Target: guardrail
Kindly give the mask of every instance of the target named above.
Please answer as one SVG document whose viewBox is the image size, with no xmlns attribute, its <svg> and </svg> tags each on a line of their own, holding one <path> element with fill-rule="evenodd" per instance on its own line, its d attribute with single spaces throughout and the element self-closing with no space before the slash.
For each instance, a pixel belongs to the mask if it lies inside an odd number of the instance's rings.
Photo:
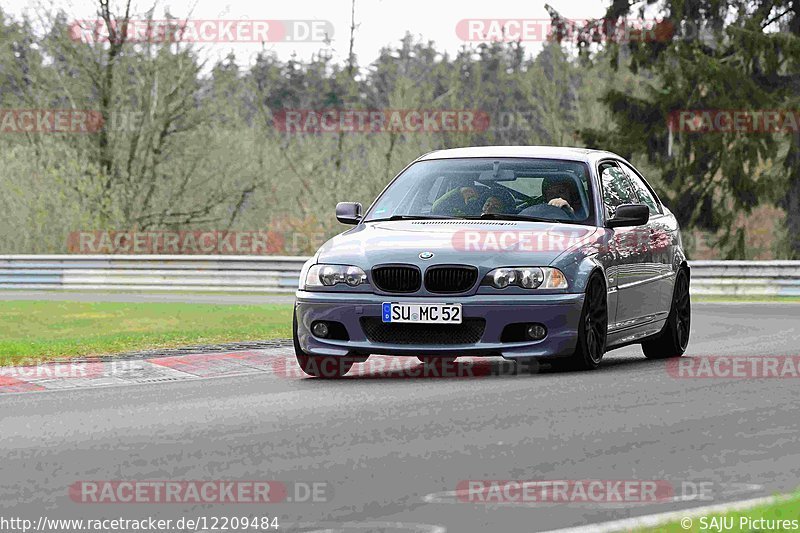
<svg viewBox="0 0 800 533">
<path fill-rule="evenodd" d="M 774 261 L 690 261 L 691 273 L 691 293 L 700 295 L 763 296 L 800 296 L 800 261 L 778 260 Z"/>
<path fill-rule="evenodd" d="M 118 255 L 0 255 L 0 289 L 109 290 L 203 292 L 223 291 L 228 292 L 293 292 L 297 287 L 300 269 L 307 258 L 287 256 L 214 256 Z"/>
<path fill-rule="evenodd" d="M 124 255 L 0 255 L 0 289 L 116 290 L 150 291 L 247 292 L 294 293 L 302 264 L 309 258 L 290 256 L 206 256 Z M 739 295 L 800 296 L 800 261 L 691 261 L 692 275 L 691 290 L 694 295 Z"/>
</svg>

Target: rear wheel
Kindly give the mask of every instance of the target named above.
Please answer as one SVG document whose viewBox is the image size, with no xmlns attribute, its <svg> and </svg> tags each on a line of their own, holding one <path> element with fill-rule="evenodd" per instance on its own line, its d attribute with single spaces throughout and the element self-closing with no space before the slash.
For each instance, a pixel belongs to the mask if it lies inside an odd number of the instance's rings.
<svg viewBox="0 0 800 533">
<path fill-rule="evenodd" d="M 661 359 L 682 356 L 688 346 L 691 318 L 691 309 L 689 289 L 689 278 L 684 268 L 680 269 L 676 275 L 671 308 L 664 327 L 658 336 L 642 343 L 642 349 L 645 356 L 651 359 Z"/>
<path fill-rule="evenodd" d="M 297 331 L 297 319 L 296 314 L 293 317 L 293 341 L 296 358 L 299 365 L 303 372 L 310 376 L 324 378 L 339 378 L 345 375 L 350 369 L 354 362 L 351 358 L 330 356 L 316 356 L 305 353 L 300 346 Z"/>
<path fill-rule="evenodd" d="M 579 322 L 577 344 L 575 351 L 570 358 L 552 360 L 555 366 L 572 370 L 590 370 L 598 367 L 605 351 L 608 325 L 607 294 L 605 283 L 600 275 L 594 274 L 590 279 L 587 285 L 583 308 Z"/>
</svg>

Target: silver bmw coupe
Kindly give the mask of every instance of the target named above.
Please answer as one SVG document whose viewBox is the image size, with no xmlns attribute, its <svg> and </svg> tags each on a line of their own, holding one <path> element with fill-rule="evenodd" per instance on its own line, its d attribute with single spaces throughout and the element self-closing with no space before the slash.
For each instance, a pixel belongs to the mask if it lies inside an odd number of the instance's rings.
<svg viewBox="0 0 800 533">
<path fill-rule="evenodd" d="M 416 356 L 426 365 L 441 365 L 462 356 L 498 356 L 524 363 L 539 357 L 572 369 L 596 369 L 607 350 L 639 342 L 647 358 L 681 357 L 687 347 L 690 327 L 689 271 L 676 219 L 637 169 L 615 153 L 587 149 L 556 147 L 497 146 L 450 149 L 424 154 L 397 175 L 364 213 L 360 203 L 338 203 L 335 214 L 339 222 L 355 226 L 326 242 L 303 267 L 294 310 L 294 345 L 298 363 L 307 375 L 338 378 L 373 354 Z"/>
</svg>

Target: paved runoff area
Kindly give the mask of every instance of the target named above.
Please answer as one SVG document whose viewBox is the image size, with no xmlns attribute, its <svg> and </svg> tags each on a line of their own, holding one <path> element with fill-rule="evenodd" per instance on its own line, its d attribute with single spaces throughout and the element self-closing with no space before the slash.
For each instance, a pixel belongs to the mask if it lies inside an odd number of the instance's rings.
<svg viewBox="0 0 800 533">
<path fill-rule="evenodd" d="M 692 337 L 686 357 L 668 361 L 646 360 L 637 345 L 610 352 L 594 372 L 557 372 L 544 365 L 521 370 L 500 359 L 460 360 L 443 375 L 428 371 L 414 358 L 372 357 L 339 380 L 306 379 L 297 368 L 291 346 L 284 342 L 132 354 L 123 357 L 3 368 L 0 377 L 0 518 L 28 520 L 32 531 L 88 531 L 85 520 L 164 520 L 162 532 L 219 528 L 235 519 L 257 520 L 262 531 L 276 519 L 281 532 L 529 532 L 581 527 L 580 531 L 608 531 L 610 523 L 632 528 L 630 519 L 673 512 L 695 517 L 691 510 L 795 491 L 800 473 L 800 417 L 796 416 L 800 375 L 800 308 L 793 304 L 697 304 L 693 310 Z M 130 521 L 101 530 L 134 531 Z M 52 520 L 84 520 L 58 529 Z M 9 523 L 0 530 L 22 531 Z"/>
</svg>

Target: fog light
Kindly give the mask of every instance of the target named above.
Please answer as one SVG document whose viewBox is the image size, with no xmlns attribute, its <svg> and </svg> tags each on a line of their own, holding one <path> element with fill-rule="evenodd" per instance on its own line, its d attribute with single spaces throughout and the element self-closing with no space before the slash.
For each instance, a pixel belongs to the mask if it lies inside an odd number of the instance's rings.
<svg viewBox="0 0 800 533">
<path fill-rule="evenodd" d="M 322 338 L 326 338 L 329 333 L 329 329 L 326 323 L 322 322 L 315 322 L 312 326 L 311 330 L 314 336 Z"/>
<path fill-rule="evenodd" d="M 535 340 L 541 340 L 546 336 L 547 332 L 546 328 L 541 324 L 530 324 L 526 329 L 526 334 L 530 339 Z"/>
</svg>

